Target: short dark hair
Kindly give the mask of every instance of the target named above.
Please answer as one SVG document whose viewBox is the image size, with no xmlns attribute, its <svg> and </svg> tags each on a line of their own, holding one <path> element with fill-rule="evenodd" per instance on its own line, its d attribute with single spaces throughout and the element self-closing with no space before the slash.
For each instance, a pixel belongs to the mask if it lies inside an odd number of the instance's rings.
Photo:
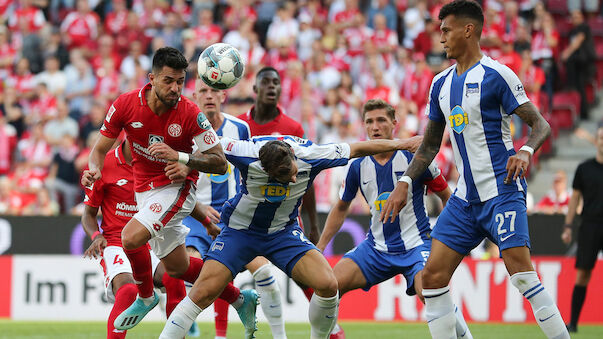
<svg viewBox="0 0 603 339">
<path fill-rule="evenodd" d="M 189 63 L 184 56 L 178 49 L 171 47 L 162 47 L 156 51 L 153 57 L 152 64 L 152 69 L 154 73 L 158 73 L 163 69 L 164 65 L 177 70 L 184 70 L 188 67 Z"/>
<path fill-rule="evenodd" d="M 465 18 L 474 20 L 478 22 L 480 26 L 479 31 L 481 32 L 484 22 L 484 17 L 483 10 L 479 3 L 475 1 L 471 0 L 455 0 L 443 6 L 440 10 L 438 17 L 440 21 L 449 15 L 453 15 L 458 18 Z"/>
<path fill-rule="evenodd" d="M 280 75 L 278 71 L 273 67 L 267 66 L 262 68 L 256 73 L 256 79 L 260 78 L 260 77 L 263 73 L 270 72 L 272 71 L 276 73 L 280 80 Z"/>
<path fill-rule="evenodd" d="M 291 161 L 295 159 L 294 153 L 290 145 L 281 140 L 274 140 L 268 142 L 261 147 L 259 151 L 259 159 L 264 170 L 272 177 L 280 176 L 289 174 L 291 171 Z"/>
<path fill-rule="evenodd" d="M 367 112 L 379 109 L 385 109 L 388 116 L 393 120 L 395 120 L 395 110 L 393 106 L 387 102 L 381 99 L 369 99 L 364 105 L 362 111 L 362 118 L 364 119 Z"/>
</svg>

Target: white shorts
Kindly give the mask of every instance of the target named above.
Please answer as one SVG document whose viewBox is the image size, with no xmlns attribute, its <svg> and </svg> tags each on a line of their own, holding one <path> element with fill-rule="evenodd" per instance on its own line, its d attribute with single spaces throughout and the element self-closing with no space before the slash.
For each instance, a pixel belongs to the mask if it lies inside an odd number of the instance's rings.
<svg viewBox="0 0 603 339">
<path fill-rule="evenodd" d="M 113 291 L 112 281 L 118 274 L 125 273 L 132 274 L 131 264 L 122 247 L 116 246 L 107 246 L 103 252 L 103 257 L 100 263 L 103 269 L 105 279 L 104 282 L 107 300 L 114 304 L 115 298 Z M 160 260 L 151 250 L 151 258 L 153 276 L 160 262 Z"/>
<path fill-rule="evenodd" d="M 197 187 L 189 179 L 182 183 L 176 183 L 149 190 L 144 192 L 136 193 L 136 199 L 139 210 L 133 217 L 144 225 L 149 231 L 152 239 L 148 241 L 156 255 L 160 258 L 164 258 L 178 246 L 185 243 L 185 238 L 190 230 L 182 224 L 182 220 L 191 213 L 195 205 L 196 201 L 195 192 Z"/>
</svg>

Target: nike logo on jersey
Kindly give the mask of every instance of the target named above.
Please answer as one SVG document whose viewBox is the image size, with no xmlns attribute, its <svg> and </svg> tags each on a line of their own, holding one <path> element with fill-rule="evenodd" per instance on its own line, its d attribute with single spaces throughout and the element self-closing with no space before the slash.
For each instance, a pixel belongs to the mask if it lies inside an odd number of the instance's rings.
<svg viewBox="0 0 603 339">
<path fill-rule="evenodd" d="M 514 233 L 503 237 L 503 236 L 500 237 L 500 241 L 502 242 L 515 235 L 515 233 Z"/>
<path fill-rule="evenodd" d="M 371 181 L 365 181 L 367 182 L 363 181 L 362 184 L 365 185 L 369 183 Z"/>
</svg>

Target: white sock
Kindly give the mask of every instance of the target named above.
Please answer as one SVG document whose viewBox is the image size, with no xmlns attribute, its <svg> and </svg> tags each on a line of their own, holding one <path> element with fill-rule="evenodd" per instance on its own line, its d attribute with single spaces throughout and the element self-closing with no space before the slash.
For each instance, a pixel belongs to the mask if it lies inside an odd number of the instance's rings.
<svg viewBox="0 0 603 339">
<path fill-rule="evenodd" d="M 570 338 L 569 334 L 558 309 L 553 300 L 542 285 L 535 271 L 522 272 L 516 273 L 510 278 L 512 283 L 524 296 L 530 303 L 536 320 L 541 329 L 548 338 L 562 339 L 563 338 Z"/>
<path fill-rule="evenodd" d="M 455 307 L 452 300 L 448 286 L 436 289 L 423 289 L 423 295 L 425 298 L 425 313 L 432 338 L 443 339 L 456 339 L 456 326 Z"/>
<path fill-rule="evenodd" d="M 262 301 L 260 304 L 270 326 L 272 333 L 274 339 L 286 339 L 285 326 L 282 314 L 282 307 L 281 302 L 280 289 L 276 280 L 272 273 L 271 264 L 265 264 L 255 271 L 253 275 L 255 282 L 256 289 Z"/>
<path fill-rule="evenodd" d="M 165 339 L 184 338 L 195 320 L 202 311 L 187 295 L 176 307 L 168 319 L 160 335 L 159 339 Z"/>
<path fill-rule="evenodd" d="M 456 331 L 457 339 L 473 339 L 472 335 L 470 331 L 464 318 L 463 313 L 459 310 L 457 306 L 455 304 Z"/>
<path fill-rule="evenodd" d="M 338 292 L 335 296 L 329 297 L 321 297 L 315 294 L 312 296 L 309 307 L 309 318 L 311 326 L 311 339 L 327 339 L 331 332 L 337 321 L 339 299 Z"/>
</svg>

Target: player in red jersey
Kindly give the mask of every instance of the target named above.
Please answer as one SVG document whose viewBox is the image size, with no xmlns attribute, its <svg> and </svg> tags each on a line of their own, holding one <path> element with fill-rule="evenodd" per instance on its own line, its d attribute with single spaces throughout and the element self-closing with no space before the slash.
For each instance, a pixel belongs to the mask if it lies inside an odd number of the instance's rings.
<svg viewBox="0 0 603 339">
<path fill-rule="evenodd" d="M 257 72 L 256 81 L 253 88 L 256 95 L 255 105 L 247 112 L 238 117 L 247 122 L 250 128 L 251 136 L 266 135 L 291 135 L 304 138 L 305 134 L 302 125 L 286 115 L 278 105 L 281 92 L 281 80 L 278 71 L 271 67 L 264 67 Z M 280 305 L 280 292 L 276 283 L 266 286 L 256 283 L 256 287 L 262 298 L 262 309 L 270 324 L 274 338 L 280 338 L 281 332 L 284 338 L 284 321 L 282 317 L 282 309 L 278 307 L 271 307 L 271 305 Z M 315 193 L 313 185 L 303 197 L 302 207 L 308 215 L 310 222 L 310 232 L 307 238 L 316 245 L 320 237 L 317 218 Z M 256 277 L 256 282 L 261 279 L 269 281 L 272 275 L 269 269 L 269 261 L 263 257 L 257 257 L 245 267 Z M 314 290 L 301 286 L 308 301 L 312 296 Z M 303 229 L 300 217 L 299 222 Z"/>
<path fill-rule="evenodd" d="M 137 211 L 137 207 L 134 193 L 134 181 L 131 164 L 132 160 L 131 150 L 128 143 L 124 142 L 113 151 L 108 153 L 105 160 L 101 179 L 97 180 L 91 189 L 86 189 L 86 194 L 84 202 L 86 206 L 81 220 L 84 230 L 93 241 L 83 255 L 93 258 L 100 257 L 105 279 L 105 293 L 108 300 L 115 303 L 107 321 L 107 339 L 121 339 L 126 337 L 126 331 L 115 329 L 114 324 L 115 318 L 133 302 L 137 294 L 137 290 L 130 263 L 122 247 L 121 240 L 121 232 L 124 226 L 134 215 Z M 165 287 L 167 296 L 166 311 L 168 317 L 176 306 L 186 295 L 184 281 L 169 276 L 157 257 L 151 254 L 154 285 L 158 287 Z M 206 227 L 209 234 L 215 237 L 221 231 L 215 224 L 211 223 Z M 206 216 L 200 209 L 202 205 L 198 203 L 192 214 L 201 220 Z M 102 211 L 101 232 L 97 220 L 99 207 Z M 151 247 L 147 246 L 143 249 L 149 251 Z"/>
<path fill-rule="evenodd" d="M 222 174 L 227 170 L 227 163 L 216 134 L 210 123 L 194 103 L 181 95 L 188 62 L 179 50 L 169 47 L 158 49 L 153 58 L 152 72 L 148 75 L 150 82 L 141 89 L 120 95 L 110 108 L 100 132 L 99 138 L 90 153 L 89 170 L 83 171 L 82 184 L 87 187 L 100 179 L 105 157 L 122 130 L 126 132 L 133 154 L 133 171 L 138 211 L 122 230 L 121 241 L 125 252 L 132 265 L 133 277 L 137 282 L 138 298 L 115 319 L 115 328 L 122 330 L 133 328 L 158 303 L 159 299 L 153 288 L 150 254 L 145 248 L 148 241 L 157 256 L 161 259 L 169 275 L 192 283 L 196 280 L 203 264 L 201 259 L 189 257 L 184 246 L 184 239 L 189 230 L 181 222 L 184 217 L 189 215 L 195 205 L 195 184 L 199 171 Z M 255 310 L 257 303 L 257 293 L 252 290 L 241 292 L 230 283 L 220 297 L 236 308 L 247 330 L 255 329 Z M 193 169 L 185 178 L 181 178 L 177 161 Z M 191 154 L 194 141 L 199 149 Z"/>
</svg>

